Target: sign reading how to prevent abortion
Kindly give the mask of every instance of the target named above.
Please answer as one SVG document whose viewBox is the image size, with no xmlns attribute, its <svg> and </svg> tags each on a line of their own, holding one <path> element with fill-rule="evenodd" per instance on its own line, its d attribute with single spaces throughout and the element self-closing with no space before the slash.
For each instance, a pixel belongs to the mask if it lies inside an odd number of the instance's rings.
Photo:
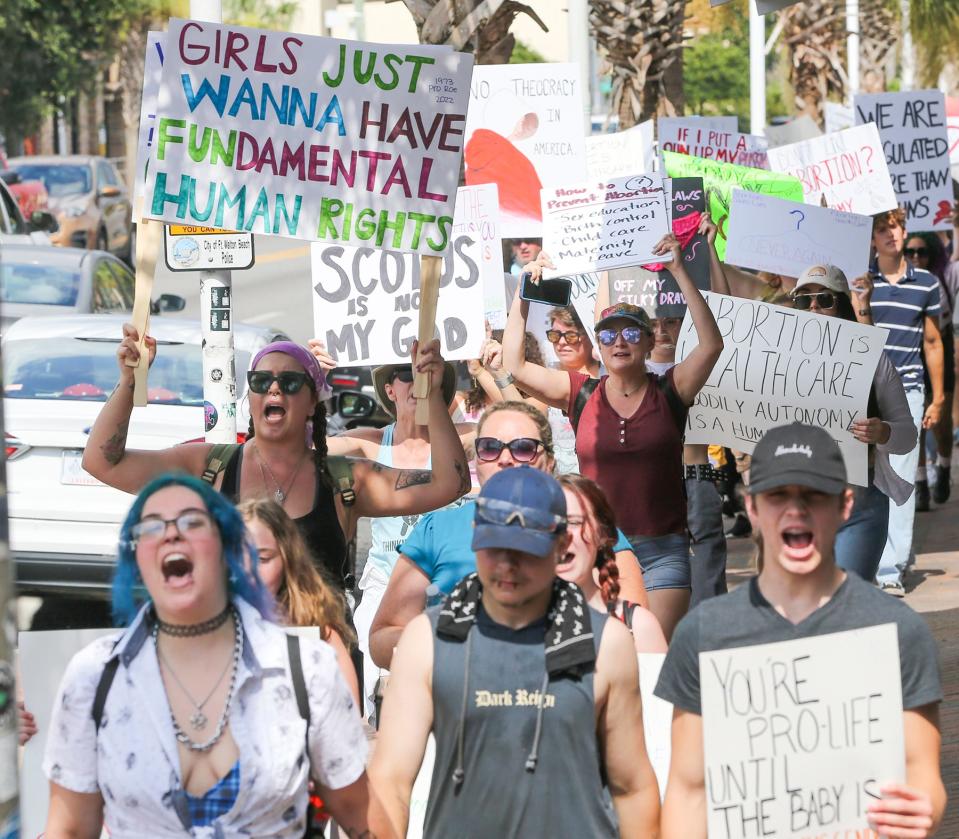
<svg viewBox="0 0 959 839">
<path fill-rule="evenodd" d="M 571 273 L 599 271 L 617 267 L 667 261 L 671 257 L 653 254 L 653 250 L 669 229 L 663 179 L 657 174 L 644 174 L 542 190 L 542 205 L 544 224 L 544 250 L 549 253 L 557 269 L 545 273 L 553 277 Z"/>
<path fill-rule="evenodd" d="M 867 445 L 856 440 L 848 430 L 853 419 L 865 419 L 870 386 L 886 340 L 886 331 L 875 327 L 745 299 L 706 292 L 705 297 L 725 342 L 722 353 L 688 413 L 686 443 L 720 444 L 749 454 L 767 429 L 796 421 L 825 428 L 841 447 L 850 483 L 867 486 Z M 677 362 L 685 360 L 699 341 L 688 312 L 680 332 L 676 353 Z"/>
<path fill-rule="evenodd" d="M 464 136 L 472 57 L 446 48 L 411 45 L 379 45 L 172 18 L 167 36 L 154 148 L 146 190 L 145 216 L 171 222 L 434 255 L 445 253 L 449 244 Z"/>
<path fill-rule="evenodd" d="M 867 824 L 867 805 L 880 796 L 880 785 L 905 779 L 901 685 L 896 624 L 886 625 L 776 643 L 699 653 L 709 839 L 744 839 L 764 836 L 779 839 L 823 839 L 827 837 L 876 837 Z"/>
</svg>

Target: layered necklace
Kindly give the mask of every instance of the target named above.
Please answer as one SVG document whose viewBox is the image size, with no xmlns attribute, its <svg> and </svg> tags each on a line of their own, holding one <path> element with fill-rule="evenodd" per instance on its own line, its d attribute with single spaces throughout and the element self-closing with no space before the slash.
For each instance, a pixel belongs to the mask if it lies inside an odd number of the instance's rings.
<svg viewBox="0 0 959 839">
<path fill-rule="evenodd" d="M 285 490 L 281 487 L 280 483 L 276 478 L 269 464 L 259 451 L 255 442 L 252 445 L 258 462 L 264 486 L 267 486 L 267 472 L 274 487 L 273 494 L 276 502 L 282 506 L 288 496 L 289 492 L 292 487 L 301 468 L 309 453 L 309 449 L 304 453 L 293 472 L 292 476 L 289 480 Z"/>
<path fill-rule="evenodd" d="M 222 713 L 212 736 L 204 742 L 196 742 L 182 730 L 171 708 L 171 719 L 177 741 L 193 751 L 208 751 L 220 740 L 228 720 L 229 712 L 234 694 L 243 641 L 243 629 L 241 620 L 234 607 L 228 606 L 219 616 L 200 624 L 185 626 L 167 624 L 155 617 L 152 635 L 158 658 L 195 710 L 189 718 L 190 727 L 201 732 L 210 721 L 202 709 L 219 687 L 227 673 L 231 672 L 229 689 Z M 158 640 L 159 631 L 177 637 L 193 637 L 209 633 L 222 626 L 231 614 L 234 620 L 234 644 L 232 656 L 207 695 L 201 702 L 197 702 L 160 651 Z"/>
</svg>

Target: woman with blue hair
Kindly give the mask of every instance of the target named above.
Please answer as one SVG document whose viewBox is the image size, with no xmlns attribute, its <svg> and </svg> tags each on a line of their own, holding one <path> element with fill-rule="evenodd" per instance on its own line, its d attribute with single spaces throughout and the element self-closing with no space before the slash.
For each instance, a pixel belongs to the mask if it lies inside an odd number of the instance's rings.
<svg viewBox="0 0 959 839">
<path fill-rule="evenodd" d="M 61 685 L 43 766 L 52 785 L 46 835 L 97 837 L 105 820 L 112 837 L 150 837 L 247 835 L 302 838 L 307 826 L 308 784 L 312 777 L 328 811 L 341 826 L 358 834 L 366 830 L 372 796 L 365 773 L 366 741 L 354 703 L 330 648 L 318 640 L 292 640 L 270 620 L 270 600 L 254 568 L 247 572 L 244 560 L 249 547 L 240 515 L 226 499 L 198 478 L 169 473 L 152 480 L 139 494 L 122 526 L 120 551 L 113 592 L 114 614 L 129 626 L 116 636 L 96 641 L 73 657 Z"/>
</svg>

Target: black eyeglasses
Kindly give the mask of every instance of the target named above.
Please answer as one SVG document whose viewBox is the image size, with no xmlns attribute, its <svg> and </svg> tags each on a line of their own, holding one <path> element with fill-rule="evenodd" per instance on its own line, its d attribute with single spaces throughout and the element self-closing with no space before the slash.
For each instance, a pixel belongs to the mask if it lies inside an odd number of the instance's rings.
<svg viewBox="0 0 959 839">
<path fill-rule="evenodd" d="M 829 309 L 833 308 L 836 302 L 836 298 L 833 292 L 826 292 L 810 293 L 794 295 L 793 300 L 795 309 L 803 311 L 807 310 L 811 307 L 813 299 L 815 299 L 820 309 Z"/>
<path fill-rule="evenodd" d="M 475 439 L 475 449 L 477 457 L 480 461 L 491 462 L 499 458 L 504 448 L 508 448 L 513 459 L 521 463 L 528 463 L 533 461 L 541 449 L 546 449 L 541 441 L 530 438 L 516 438 L 506 443 L 496 438 L 488 437 L 480 437 Z"/>
<path fill-rule="evenodd" d="M 413 383 L 415 374 L 412 369 L 401 369 L 394 370 L 391 381 L 398 380 L 404 383 Z"/>
<path fill-rule="evenodd" d="M 140 543 L 153 543 L 162 539 L 169 524 L 174 524 L 179 535 L 184 538 L 208 532 L 212 529 L 212 520 L 207 512 L 197 509 L 189 509 L 180 513 L 177 517 L 167 520 L 159 516 L 148 516 L 142 519 L 131 527 L 131 535 L 134 541 Z"/>
<path fill-rule="evenodd" d="M 928 248 L 924 247 L 912 248 L 904 248 L 904 254 L 907 258 L 924 257 L 928 256 L 929 252 Z"/>
<path fill-rule="evenodd" d="M 634 345 L 640 342 L 645 331 L 642 327 L 636 326 L 632 326 L 619 329 L 602 329 L 597 332 L 597 337 L 601 344 L 608 347 L 614 344 L 621 332 L 626 342 Z"/>
<path fill-rule="evenodd" d="M 278 382 L 281 392 L 287 395 L 292 395 L 298 393 L 306 383 L 312 385 L 312 380 L 305 372 L 287 371 L 275 374 L 270 371 L 247 371 L 247 380 L 250 391 L 261 395 L 267 393 L 274 381 Z"/>
<path fill-rule="evenodd" d="M 549 329 L 545 332 L 548 341 L 553 344 L 558 344 L 561 339 L 564 339 L 568 345 L 575 345 L 580 343 L 582 336 L 580 332 L 575 330 L 564 331 L 553 329 Z"/>
</svg>

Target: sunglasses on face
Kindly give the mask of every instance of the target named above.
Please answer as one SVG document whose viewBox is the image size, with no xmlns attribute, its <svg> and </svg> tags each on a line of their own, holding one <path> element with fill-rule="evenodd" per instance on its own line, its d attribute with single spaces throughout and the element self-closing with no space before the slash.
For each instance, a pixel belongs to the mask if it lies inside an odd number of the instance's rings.
<svg viewBox="0 0 959 839">
<path fill-rule="evenodd" d="M 836 302 L 835 295 L 831 292 L 817 292 L 819 293 L 796 294 L 793 299 L 794 301 L 794 307 L 798 310 L 808 310 L 811 306 L 814 299 L 820 309 L 829 309 L 833 308 Z"/>
<path fill-rule="evenodd" d="M 562 331 L 554 329 L 550 329 L 545 332 L 548 341 L 553 344 L 558 344 L 562 338 L 569 345 L 575 345 L 580 343 L 582 337 L 580 332 L 575 330 L 567 331 Z"/>
<path fill-rule="evenodd" d="M 183 512 L 173 519 L 165 519 L 156 515 L 145 517 L 131 527 L 131 536 L 135 542 L 147 544 L 157 542 L 163 539 L 168 525 L 172 523 L 182 538 L 208 534 L 212 527 L 212 520 L 207 512 L 196 509 L 190 509 Z"/>
<path fill-rule="evenodd" d="M 414 380 L 414 372 L 410 369 L 400 369 L 394 371 L 391 381 L 399 381 L 405 383 L 412 383 Z"/>
<path fill-rule="evenodd" d="M 477 457 L 480 461 L 489 462 L 498 460 L 504 448 L 508 449 L 512 457 L 516 462 L 525 463 L 533 462 L 540 450 L 545 447 L 541 441 L 530 438 L 517 438 L 505 443 L 497 438 L 487 437 L 480 437 L 475 440 L 475 449 Z"/>
<path fill-rule="evenodd" d="M 928 256 L 929 252 L 928 248 L 924 247 L 912 248 L 904 248 L 904 253 L 907 258 L 926 257 Z"/>
<path fill-rule="evenodd" d="M 629 326 L 618 330 L 614 329 L 602 329 L 597 332 L 597 337 L 601 344 L 608 347 L 613 345 L 621 333 L 626 342 L 633 345 L 639 344 L 645 331 L 642 327 L 636 326 Z"/>
<path fill-rule="evenodd" d="M 247 380 L 250 391 L 257 394 L 264 394 L 268 392 L 274 381 L 278 383 L 281 392 L 287 395 L 292 395 L 298 393 L 304 385 L 312 382 L 309 376 L 304 372 L 287 371 L 275 374 L 270 371 L 248 371 Z"/>
</svg>

